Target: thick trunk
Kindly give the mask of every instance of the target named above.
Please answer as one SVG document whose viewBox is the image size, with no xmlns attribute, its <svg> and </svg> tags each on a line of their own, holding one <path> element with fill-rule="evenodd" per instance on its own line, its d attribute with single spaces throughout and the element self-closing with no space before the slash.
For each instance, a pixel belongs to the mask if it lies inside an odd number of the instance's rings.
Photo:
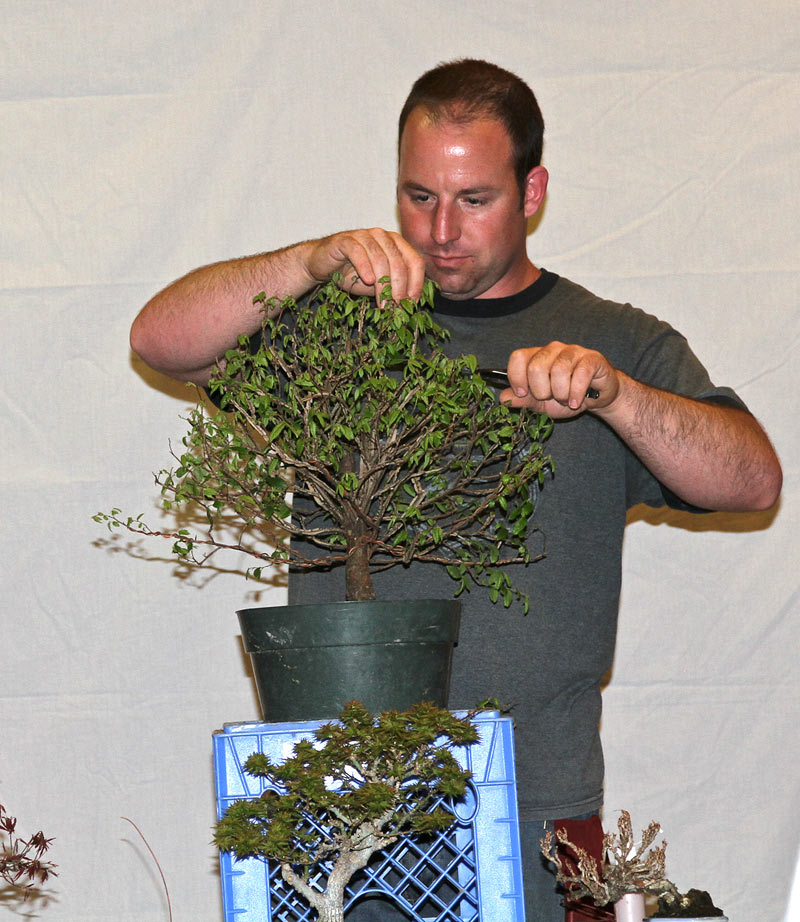
<svg viewBox="0 0 800 922">
<path fill-rule="evenodd" d="M 336 859 L 327 880 L 324 893 L 313 888 L 286 863 L 281 864 L 282 878 L 317 911 L 319 922 L 343 922 L 345 889 L 355 872 L 365 867 L 374 853 L 394 841 L 393 837 L 376 839 L 375 828 L 371 823 L 359 828 L 354 837 L 358 847 L 345 847 Z"/>
<path fill-rule="evenodd" d="M 370 571 L 370 548 L 366 542 L 368 537 L 365 523 L 360 520 L 355 520 L 347 526 L 348 534 L 348 556 L 345 566 L 345 582 L 346 600 L 351 601 L 368 601 L 376 599 Z M 349 453 L 343 457 L 340 471 L 356 473 L 358 465 L 355 453 Z"/>
<path fill-rule="evenodd" d="M 344 916 L 343 908 L 345 887 L 351 878 L 355 869 L 349 867 L 348 861 L 339 855 L 328 878 L 326 889 L 314 906 L 319 913 L 319 922 L 343 922 Z"/>
<path fill-rule="evenodd" d="M 350 601 L 366 601 L 375 599 L 375 592 L 370 573 L 368 549 L 364 544 L 360 544 L 352 550 L 345 565 L 346 598 Z"/>
<path fill-rule="evenodd" d="M 319 913 L 319 922 L 343 922 L 344 918 L 344 913 L 343 908 L 340 904 L 339 906 L 324 906 Z"/>
<path fill-rule="evenodd" d="M 352 875 L 352 871 L 346 878 L 341 880 L 329 881 L 325 891 L 321 893 L 310 885 L 293 870 L 289 864 L 283 863 L 280 868 L 283 879 L 317 911 L 320 922 L 343 922 L 344 916 L 343 904 L 344 900 L 344 887 Z"/>
</svg>

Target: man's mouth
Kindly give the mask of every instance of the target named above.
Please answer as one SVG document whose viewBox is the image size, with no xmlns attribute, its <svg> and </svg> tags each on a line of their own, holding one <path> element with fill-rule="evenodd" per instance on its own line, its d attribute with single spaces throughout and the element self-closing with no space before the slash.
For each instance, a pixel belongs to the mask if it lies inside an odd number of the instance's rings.
<svg viewBox="0 0 800 922">
<path fill-rule="evenodd" d="M 429 254 L 429 258 L 436 267 L 441 269 L 456 268 L 461 268 L 468 258 L 466 255 L 449 255 Z"/>
</svg>

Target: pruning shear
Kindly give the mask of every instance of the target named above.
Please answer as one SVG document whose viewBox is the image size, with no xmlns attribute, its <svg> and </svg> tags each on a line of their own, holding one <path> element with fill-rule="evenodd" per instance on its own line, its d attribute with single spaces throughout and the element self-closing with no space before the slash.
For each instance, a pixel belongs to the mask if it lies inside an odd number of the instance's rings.
<svg viewBox="0 0 800 922">
<path fill-rule="evenodd" d="M 509 381 L 507 372 L 499 369 L 481 368 L 477 368 L 477 374 L 488 384 L 493 387 L 501 388 L 505 388 L 509 386 Z M 586 399 L 597 399 L 599 396 L 599 391 L 593 387 L 589 387 L 586 393 Z"/>
</svg>

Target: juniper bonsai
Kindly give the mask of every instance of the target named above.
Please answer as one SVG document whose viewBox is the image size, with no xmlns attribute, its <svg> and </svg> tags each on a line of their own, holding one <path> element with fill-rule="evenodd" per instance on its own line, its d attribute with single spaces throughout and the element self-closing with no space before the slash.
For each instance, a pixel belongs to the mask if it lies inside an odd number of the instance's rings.
<svg viewBox="0 0 800 922">
<path fill-rule="evenodd" d="M 600 864 L 582 848 L 571 843 L 564 829 L 555 829 L 555 839 L 549 830 L 540 842 L 543 855 L 556 866 L 556 880 L 569 891 L 570 898 L 578 900 L 589 895 L 597 906 L 604 906 L 615 902 L 627 893 L 639 892 L 659 894 L 678 891 L 665 875 L 665 862 L 666 840 L 659 846 L 653 844 L 661 828 L 657 822 L 651 822 L 642 834 L 639 844 L 635 843 L 630 814 L 623 810 L 618 821 L 618 834 L 606 833 L 603 838 L 603 859 Z M 573 854 L 566 856 L 559 845 L 568 849 Z"/>
<path fill-rule="evenodd" d="M 221 410 L 210 415 L 201 403 L 190 414 L 182 452 L 173 453 L 177 466 L 156 475 L 165 509 L 200 507 L 208 524 L 203 534 L 157 530 L 117 510 L 94 517 L 112 527 L 171 538 L 176 555 L 196 563 L 221 548 L 243 551 L 258 562 L 248 573 L 259 578 L 263 564 L 286 560 L 294 570 L 344 565 L 348 600 L 374 599 L 371 571 L 416 561 L 441 564 L 458 584 L 457 593 L 478 583 L 507 606 L 518 597 L 507 572 L 508 565 L 532 560 L 527 539 L 533 530 L 534 490 L 552 467 L 542 447 L 553 426 L 547 417 L 499 405 L 494 391 L 480 378 L 474 356 L 448 357 L 443 349 L 447 334 L 434 321 L 431 311 L 434 287 L 428 282 L 420 302 L 353 298 L 333 280 L 306 300 L 257 298 L 265 307 L 261 340 L 256 352 L 246 337 L 226 355 L 209 387 Z M 223 523 L 236 520 L 236 536 L 228 538 Z M 287 537 L 276 542 L 276 530 Z"/>
<path fill-rule="evenodd" d="M 216 827 L 215 844 L 239 858 L 257 857 L 279 863 L 282 877 L 317 913 L 321 922 L 341 922 L 346 885 L 371 857 L 404 836 L 423 835 L 447 829 L 455 822 L 453 813 L 440 804 L 443 799 L 463 797 L 471 774 L 461 767 L 450 748 L 470 744 L 477 740 L 477 731 L 471 722 L 425 702 L 403 712 L 389 711 L 375 717 L 356 702 L 349 703 L 336 722 L 321 726 L 311 739 L 297 743 L 292 756 L 277 766 L 263 752 L 248 757 L 244 771 L 270 785 L 257 799 L 234 801 Z"/>
<path fill-rule="evenodd" d="M 658 897 L 658 910 L 653 917 L 693 918 L 720 917 L 724 913 L 715 907 L 707 891 L 690 890 L 684 895 L 666 876 L 666 840 L 659 845 L 653 844 L 660 831 L 660 824 L 653 821 L 642 831 L 640 843 L 635 842 L 630 814 L 622 809 L 618 823 L 618 834 L 606 833 L 603 838 L 603 857 L 600 864 L 582 848 L 572 843 L 564 829 L 555 829 L 555 839 L 549 830 L 540 843 L 542 854 L 556 866 L 556 879 L 568 892 L 571 899 L 579 900 L 589 896 L 598 907 L 608 906 L 616 902 L 627 893 L 649 893 Z"/>
</svg>

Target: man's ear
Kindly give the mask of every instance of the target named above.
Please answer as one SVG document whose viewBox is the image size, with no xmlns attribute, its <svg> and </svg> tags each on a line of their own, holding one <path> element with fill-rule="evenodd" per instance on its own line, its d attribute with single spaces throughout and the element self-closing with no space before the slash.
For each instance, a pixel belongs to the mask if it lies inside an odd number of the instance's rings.
<svg viewBox="0 0 800 922">
<path fill-rule="evenodd" d="M 539 166 L 535 166 L 527 175 L 525 182 L 524 199 L 523 204 L 525 217 L 529 218 L 536 214 L 543 202 L 545 197 L 549 175 L 545 167 Z"/>
</svg>

